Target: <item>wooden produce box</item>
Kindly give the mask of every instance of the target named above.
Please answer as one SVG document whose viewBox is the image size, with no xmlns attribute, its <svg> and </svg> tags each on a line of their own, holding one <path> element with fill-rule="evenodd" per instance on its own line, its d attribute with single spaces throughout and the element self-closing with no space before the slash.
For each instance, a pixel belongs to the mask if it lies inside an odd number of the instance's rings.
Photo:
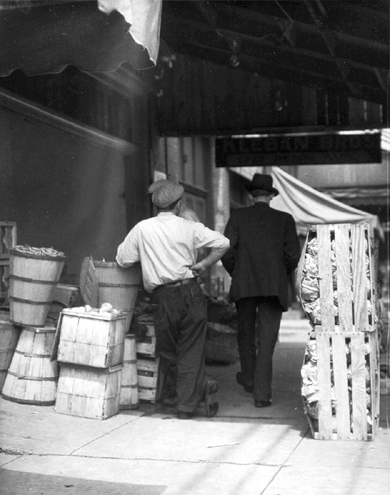
<svg viewBox="0 0 390 495">
<path fill-rule="evenodd" d="M 146 356 L 155 358 L 156 356 L 156 337 L 144 337 L 142 341 L 137 342 L 136 347 L 137 355 L 144 355 Z"/>
<path fill-rule="evenodd" d="M 55 412 L 63 414 L 87 418 L 98 419 L 106 419 L 115 415 L 120 411 L 120 394 L 121 386 L 122 366 L 101 369 L 63 364 L 61 364 L 55 406 Z"/>
<path fill-rule="evenodd" d="M 363 440 L 374 439 L 378 430 L 379 416 L 380 385 L 379 374 L 379 356 L 377 332 L 364 333 L 360 332 L 328 332 L 318 331 L 310 334 L 310 339 L 306 348 L 304 364 L 302 368 L 302 392 L 304 407 L 304 411 L 307 416 L 314 439 L 345 440 Z"/>
<path fill-rule="evenodd" d="M 140 357 L 144 356 L 149 357 L 156 358 L 156 344 L 155 329 L 154 325 L 146 324 L 144 326 L 146 330 L 145 335 L 139 340 L 137 340 L 136 349 L 137 355 L 141 355 Z"/>
<path fill-rule="evenodd" d="M 54 292 L 53 297 L 53 301 L 61 303 L 66 307 L 72 307 L 76 306 L 79 302 L 80 294 L 80 289 L 78 286 L 65 284 L 58 284 Z"/>
<path fill-rule="evenodd" d="M 310 226 L 298 268 L 297 279 L 297 290 L 303 309 L 310 320 L 315 330 L 348 332 L 363 331 L 375 331 L 377 326 L 377 302 L 375 258 L 375 243 L 372 228 L 367 224 L 336 224 Z"/>
<path fill-rule="evenodd" d="M 138 386 L 138 397 L 140 401 L 145 401 L 154 403 L 158 400 L 159 390 L 159 359 L 141 359 L 137 356 L 137 364 Z"/>
<path fill-rule="evenodd" d="M 57 361 L 61 363 L 70 363 L 99 368 L 108 368 L 123 364 L 124 348 L 124 344 L 126 325 L 126 316 L 98 315 L 92 315 L 88 313 L 77 313 L 65 308 L 62 312 L 58 323 L 60 335 L 58 348 Z"/>
</svg>

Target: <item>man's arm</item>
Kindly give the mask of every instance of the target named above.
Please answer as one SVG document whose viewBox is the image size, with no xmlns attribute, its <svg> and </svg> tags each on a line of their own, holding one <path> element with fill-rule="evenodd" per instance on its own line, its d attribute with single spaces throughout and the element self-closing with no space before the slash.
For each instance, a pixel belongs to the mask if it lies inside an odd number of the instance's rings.
<svg viewBox="0 0 390 495">
<path fill-rule="evenodd" d="M 222 263 L 227 272 L 232 275 L 234 269 L 236 258 L 236 252 L 238 244 L 238 231 L 236 219 L 236 215 L 233 212 L 227 223 L 224 234 L 230 241 L 230 246 L 226 253 L 222 259 Z"/>
<path fill-rule="evenodd" d="M 140 260 L 135 230 L 137 226 L 129 232 L 124 241 L 118 246 L 116 258 L 118 265 L 124 268 L 131 267 L 139 264 Z"/>
<path fill-rule="evenodd" d="M 190 268 L 193 272 L 195 276 L 200 276 L 208 268 L 222 258 L 223 254 L 228 250 L 229 244 L 225 248 L 213 249 L 211 251 L 205 258 L 191 267 Z"/>
</svg>

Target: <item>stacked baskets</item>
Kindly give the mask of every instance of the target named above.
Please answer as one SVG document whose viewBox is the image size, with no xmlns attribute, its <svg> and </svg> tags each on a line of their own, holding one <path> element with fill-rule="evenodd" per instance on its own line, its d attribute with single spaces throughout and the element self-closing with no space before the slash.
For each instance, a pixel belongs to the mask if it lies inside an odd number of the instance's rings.
<svg viewBox="0 0 390 495">
<path fill-rule="evenodd" d="M 20 333 L 2 390 L 2 397 L 8 400 L 22 403 L 42 405 L 51 405 L 55 403 L 57 372 L 57 363 L 50 361 L 55 332 L 55 327 L 45 325 L 46 321 L 57 285 L 64 265 L 65 254 L 50 248 L 37 248 L 26 246 L 15 246 L 10 252 L 10 285 L 9 289 L 10 311 L 9 320 L 14 330 Z"/>
</svg>

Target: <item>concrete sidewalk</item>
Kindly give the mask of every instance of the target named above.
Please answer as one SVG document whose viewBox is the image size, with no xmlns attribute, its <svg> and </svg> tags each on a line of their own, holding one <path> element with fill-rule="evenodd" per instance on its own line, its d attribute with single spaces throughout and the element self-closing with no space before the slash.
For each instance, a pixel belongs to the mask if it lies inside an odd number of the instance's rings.
<svg viewBox="0 0 390 495">
<path fill-rule="evenodd" d="M 208 366 L 208 373 L 218 379 L 220 408 L 218 416 L 209 420 L 201 409 L 198 416 L 191 420 L 177 420 L 173 410 L 143 403 L 137 411 L 122 411 L 116 416 L 103 421 L 78 418 L 55 413 L 53 408 L 18 404 L 0 399 L 1 416 L 0 431 L 1 444 L 0 465 L 1 494 L 65 494 L 198 495 L 363 495 L 388 492 L 390 484 L 390 396 L 381 396 L 381 429 L 373 442 L 313 440 L 303 411 L 300 390 L 300 375 L 307 334 L 310 329 L 306 320 L 283 321 L 274 361 L 273 407 L 262 409 L 254 408 L 252 397 L 236 384 L 235 375 L 240 366 Z"/>
</svg>

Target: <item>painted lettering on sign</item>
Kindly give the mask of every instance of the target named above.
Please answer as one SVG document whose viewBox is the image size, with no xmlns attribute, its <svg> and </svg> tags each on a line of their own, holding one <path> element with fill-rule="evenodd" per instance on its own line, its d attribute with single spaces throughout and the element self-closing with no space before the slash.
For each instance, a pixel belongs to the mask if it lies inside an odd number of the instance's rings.
<svg viewBox="0 0 390 495">
<path fill-rule="evenodd" d="M 217 167 L 249 166 L 303 164 L 331 164 L 354 163 L 377 163 L 381 161 L 380 133 L 354 134 L 313 134 L 294 136 L 288 136 L 284 135 L 253 138 L 216 138 L 216 159 Z"/>
</svg>

